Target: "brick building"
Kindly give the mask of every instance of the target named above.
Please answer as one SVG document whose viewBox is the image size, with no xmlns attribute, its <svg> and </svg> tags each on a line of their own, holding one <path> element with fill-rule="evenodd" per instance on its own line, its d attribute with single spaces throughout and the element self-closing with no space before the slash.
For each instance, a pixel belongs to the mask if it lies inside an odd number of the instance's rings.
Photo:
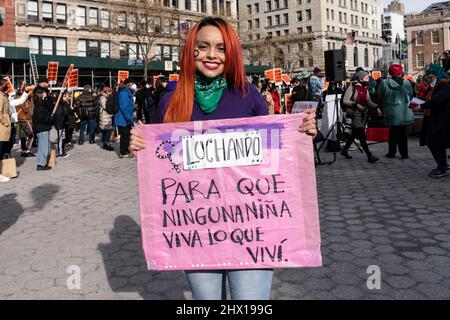
<svg viewBox="0 0 450 320">
<path fill-rule="evenodd" d="M 408 44 L 408 74 L 422 74 L 426 66 L 434 62 L 439 62 L 444 52 L 450 49 L 450 1 L 438 4 L 433 4 L 422 12 L 418 14 L 407 15 L 405 18 L 405 26 L 407 34 Z"/>
</svg>

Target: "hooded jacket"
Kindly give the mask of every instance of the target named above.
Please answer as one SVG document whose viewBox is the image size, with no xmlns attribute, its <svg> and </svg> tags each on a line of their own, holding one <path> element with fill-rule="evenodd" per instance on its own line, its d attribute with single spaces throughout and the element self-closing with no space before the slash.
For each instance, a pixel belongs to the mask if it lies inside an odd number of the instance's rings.
<svg viewBox="0 0 450 320">
<path fill-rule="evenodd" d="M 401 78 L 394 79 L 393 77 L 382 81 L 378 90 L 379 96 L 379 100 L 383 107 L 386 126 L 401 126 L 411 124 L 415 122 L 413 113 L 409 106 L 411 99 L 414 94 L 414 90 L 410 82 Z"/>
</svg>

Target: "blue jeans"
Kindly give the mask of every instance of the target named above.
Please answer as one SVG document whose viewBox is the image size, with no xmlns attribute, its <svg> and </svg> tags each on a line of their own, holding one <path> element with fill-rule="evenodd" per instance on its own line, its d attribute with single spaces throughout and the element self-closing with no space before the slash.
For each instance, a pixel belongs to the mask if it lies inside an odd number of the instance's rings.
<svg viewBox="0 0 450 320">
<path fill-rule="evenodd" d="M 38 149 L 36 161 L 38 166 L 46 166 L 48 162 L 48 156 L 51 148 L 50 135 L 50 131 L 45 131 L 37 134 L 38 142 Z"/>
<path fill-rule="evenodd" d="M 269 269 L 263 270 L 224 270 L 202 271 L 185 271 L 193 296 L 195 300 L 226 300 L 226 278 L 228 277 L 229 286 L 232 300 L 269 300 L 273 274 L 273 270 Z"/>
<path fill-rule="evenodd" d="M 80 125 L 80 131 L 79 138 L 79 142 L 82 143 L 84 142 L 84 134 L 87 126 L 88 131 L 89 135 L 89 141 L 93 141 L 95 140 L 96 120 L 94 119 L 90 119 L 88 120 L 81 120 Z"/>
</svg>

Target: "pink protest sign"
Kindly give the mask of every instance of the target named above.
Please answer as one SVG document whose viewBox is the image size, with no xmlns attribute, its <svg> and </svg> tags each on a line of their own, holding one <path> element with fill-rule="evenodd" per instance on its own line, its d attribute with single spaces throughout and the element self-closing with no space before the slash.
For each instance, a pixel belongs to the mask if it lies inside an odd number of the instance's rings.
<svg viewBox="0 0 450 320">
<path fill-rule="evenodd" d="M 194 270 L 317 267 L 322 265 L 320 246 L 320 233 L 312 138 L 298 132 L 298 126 L 305 114 L 293 114 L 185 123 L 146 125 L 140 129 L 147 142 L 147 148 L 137 153 L 143 244 L 149 270 Z"/>
</svg>

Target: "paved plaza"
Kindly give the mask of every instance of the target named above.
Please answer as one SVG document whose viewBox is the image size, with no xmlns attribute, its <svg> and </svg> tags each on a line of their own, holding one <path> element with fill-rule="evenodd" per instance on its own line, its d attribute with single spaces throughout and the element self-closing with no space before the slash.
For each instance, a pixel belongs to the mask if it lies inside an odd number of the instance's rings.
<svg viewBox="0 0 450 320">
<path fill-rule="evenodd" d="M 48 172 L 36 172 L 35 159 L 16 157 L 21 177 L 0 185 L 0 299 L 192 299 L 183 272 L 147 272 L 141 244 L 139 209 L 135 159 L 119 159 L 116 153 L 103 151 L 98 145 L 85 144 L 72 149 L 70 158 L 58 160 L 55 170 Z M 381 157 L 387 152 L 387 144 L 372 145 L 371 149 L 381 158 L 378 164 L 370 165 L 359 152 L 353 152 L 354 160 L 345 160 L 338 154 L 338 161 L 331 166 L 321 166 L 317 170 L 324 268 L 276 270 L 271 299 L 450 299 L 450 177 L 434 181 L 426 175 L 435 166 L 427 149 L 418 147 L 418 139 L 412 138 L 410 142 L 410 160 L 387 159 Z M 369 266 L 379 267 L 381 274 L 381 288 L 369 290 L 367 284 Z M 67 282 L 74 269 L 81 271 L 80 289 L 68 289 Z"/>
</svg>

